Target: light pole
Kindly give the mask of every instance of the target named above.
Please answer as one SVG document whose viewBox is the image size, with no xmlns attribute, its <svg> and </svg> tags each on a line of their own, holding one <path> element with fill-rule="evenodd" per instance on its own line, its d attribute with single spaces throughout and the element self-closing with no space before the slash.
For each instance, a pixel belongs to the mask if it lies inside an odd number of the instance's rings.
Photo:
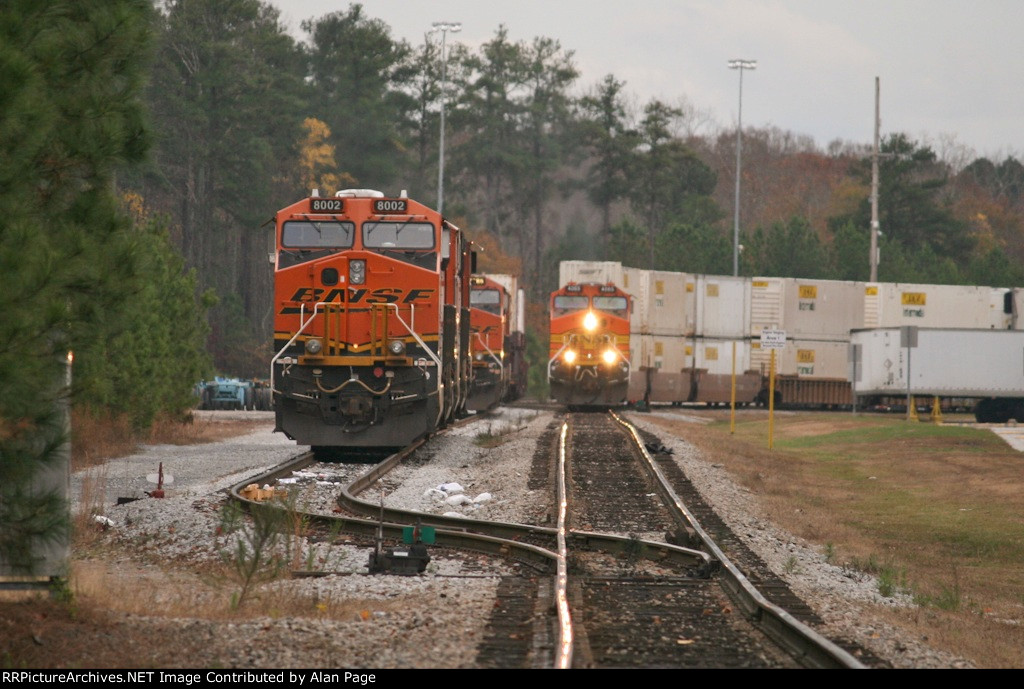
<svg viewBox="0 0 1024 689">
<path fill-rule="evenodd" d="M 733 275 L 738 277 L 739 253 L 739 225 L 741 158 L 742 103 L 743 70 L 756 70 L 757 60 L 733 59 L 728 61 L 729 69 L 739 69 L 739 104 L 736 149 L 736 168 L 735 191 L 734 220 Z"/>
<path fill-rule="evenodd" d="M 461 30 L 461 22 L 433 22 L 430 33 L 440 31 L 442 35 L 441 52 L 440 56 L 442 67 L 440 115 L 439 158 L 438 183 L 438 205 L 437 210 L 439 214 L 443 214 L 444 163 L 445 129 L 445 114 L 446 62 L 445 49 L 447 32 L 457 33 Z"/>
</svg>

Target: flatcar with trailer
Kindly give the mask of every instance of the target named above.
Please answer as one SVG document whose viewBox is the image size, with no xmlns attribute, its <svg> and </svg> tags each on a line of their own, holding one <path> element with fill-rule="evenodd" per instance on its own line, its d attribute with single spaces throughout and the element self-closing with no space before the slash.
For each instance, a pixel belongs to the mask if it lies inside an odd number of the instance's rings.
<svg viewBox="0 0 1024 689">
<path fill-rule="evenodd" d="M 630 295 L 613 283 L 570 283 L 550 294 L 550 356 L 547 369 L 550 395 L 556 402 L 572 407 L 610 407 L 626 404 L 630 377 Z"/>
<path fill-rule="evenodd" d="M 523 295 L 516 287 L 516 278 L 510 275 L 476 274 L 471 277 L 470 304 L 470 317 L 472 368 L 470 391 L 466 406 L 469 411 L 480 411 L 490 409 L 502 402 L 517 399 L 525 392 L 526 377 L 525 358 L 525 336 L 522 323 Z"/>
<path fill-rule="evenodd" d="M 271 365 L 271 383 L 277 430 L 327 456 L 353 448 L 401 447 L 444 426 L 464 412 L 470 381 L 469 290 L 473 259 L 470 243 L 461 230 L 434 210 L 404 195 L 389 197 L 375 190 L 349 189 L 326 198 L 315 193 L 276 212 L 274 355 Z"/>
</svg>

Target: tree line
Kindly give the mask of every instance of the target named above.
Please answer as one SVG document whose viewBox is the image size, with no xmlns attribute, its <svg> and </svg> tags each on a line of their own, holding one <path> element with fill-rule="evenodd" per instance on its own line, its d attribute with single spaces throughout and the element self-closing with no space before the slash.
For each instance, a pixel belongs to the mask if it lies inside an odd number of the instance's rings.
<svg viewBox="0 0 1024 689">
<path fill-rule="evenodd" d="M 274 8 L 258 0 L 168 0 L 155 15 L 155 54 L 145 98 L 154 126 L 153 156 L 124 183 L 172 220 L 176 243 L 204 287 L 218 295 L 210 321 L 210 349 L 219 368 L 254 375 L 265 368 L 271 317 L 271 275 L 265 256 L 273 241 L 269 220 L 278 208 L 316 188 L 327 194 L 341 187 L 370 187 L 396 195 L 402 188 L 423 202 L 436 203 L 440 111 L 443 102 L 447 116 L 445 214 L 471 231 L 485 231 L 516 259 L 536 301 L 555 287 L 558 260 L 577 258 L 621 260 L 631 265 L 688 272 L 731 273 L 735 131 L 709 124 L 710 118 L 685 101 L 637 103 L 625 83 L 610 74 L 591 86 L 583 85 L 571 51 L 547 36 L 517 42 L 502 25 L 478 50 L 448 41 L 443 82 L 440 37 L 426 35 L 418 45 L 393 37 L 389 27 L 357 5 L 302 22 L 303 41 L 292 39 Z M 881 280 L 1021 284 L 1021 233 L 1020 162 L 978 159 L 957 170 L 926 144 L 896 132 L 884 139 L 881 169 Z M 870 153 L 866 147 L 837 141 L 822 149 L 806 138 L 780 129 L 744 130 L 741 273 L 863 280 L 868 276 Z"/>
</svg>

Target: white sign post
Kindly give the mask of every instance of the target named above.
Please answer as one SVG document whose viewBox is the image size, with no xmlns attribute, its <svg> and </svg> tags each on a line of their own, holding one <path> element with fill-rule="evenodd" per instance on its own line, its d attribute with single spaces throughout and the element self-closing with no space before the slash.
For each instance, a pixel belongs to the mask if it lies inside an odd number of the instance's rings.
<svg viewBox="0 0 1024 689">
<path fill-rule="evenodd" d="M 776 351 L 784 347 L 786 340 L 786 333 L 784 330 L 770 329 L 763 329 L 760 338 L 760 345 L 762 349 L 769 349 L 771 354 L 770 359 L 769 394 L 769 449 L 773 449 L 774 404 L 775 370 Z"/>
</svg>

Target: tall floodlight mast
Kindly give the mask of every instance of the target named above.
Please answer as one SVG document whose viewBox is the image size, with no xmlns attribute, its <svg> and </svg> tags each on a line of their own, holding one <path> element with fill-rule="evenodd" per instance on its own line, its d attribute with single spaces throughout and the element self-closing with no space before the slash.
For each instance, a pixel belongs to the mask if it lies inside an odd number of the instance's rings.
<svg viewBox="0 0 1024 689">
<path fill-rule="evenodd" d="M 441 32 L 442 37 L 440 58 L 442 67 L 441 90 L 440 115 L 439 154 L 438 187 L 437 212 L 443 213 L 444 172 L 445 124 L 446 71 L 447 61 L 445 52 L 446 42 L 446 36 L 448 32 L 457 33 L 463 28 L 460 22 L 433 22 L 430 33 Z"/>
<path fill-rule="evenodd" d="M 739 104 L 737 130 L 736 151 L 735 203 L 734 208 L 734 235 L 733 258 L 733 275 L 738 276 L 739 258 L 739 225 L 741 163 L 742 101 L 742 94 L 743 74 L 744 70 L 754 70 L 757 66 L 757 60 L 739 59 L 728 60 L 728 68 L 739 70 Z"/>
</svg>

